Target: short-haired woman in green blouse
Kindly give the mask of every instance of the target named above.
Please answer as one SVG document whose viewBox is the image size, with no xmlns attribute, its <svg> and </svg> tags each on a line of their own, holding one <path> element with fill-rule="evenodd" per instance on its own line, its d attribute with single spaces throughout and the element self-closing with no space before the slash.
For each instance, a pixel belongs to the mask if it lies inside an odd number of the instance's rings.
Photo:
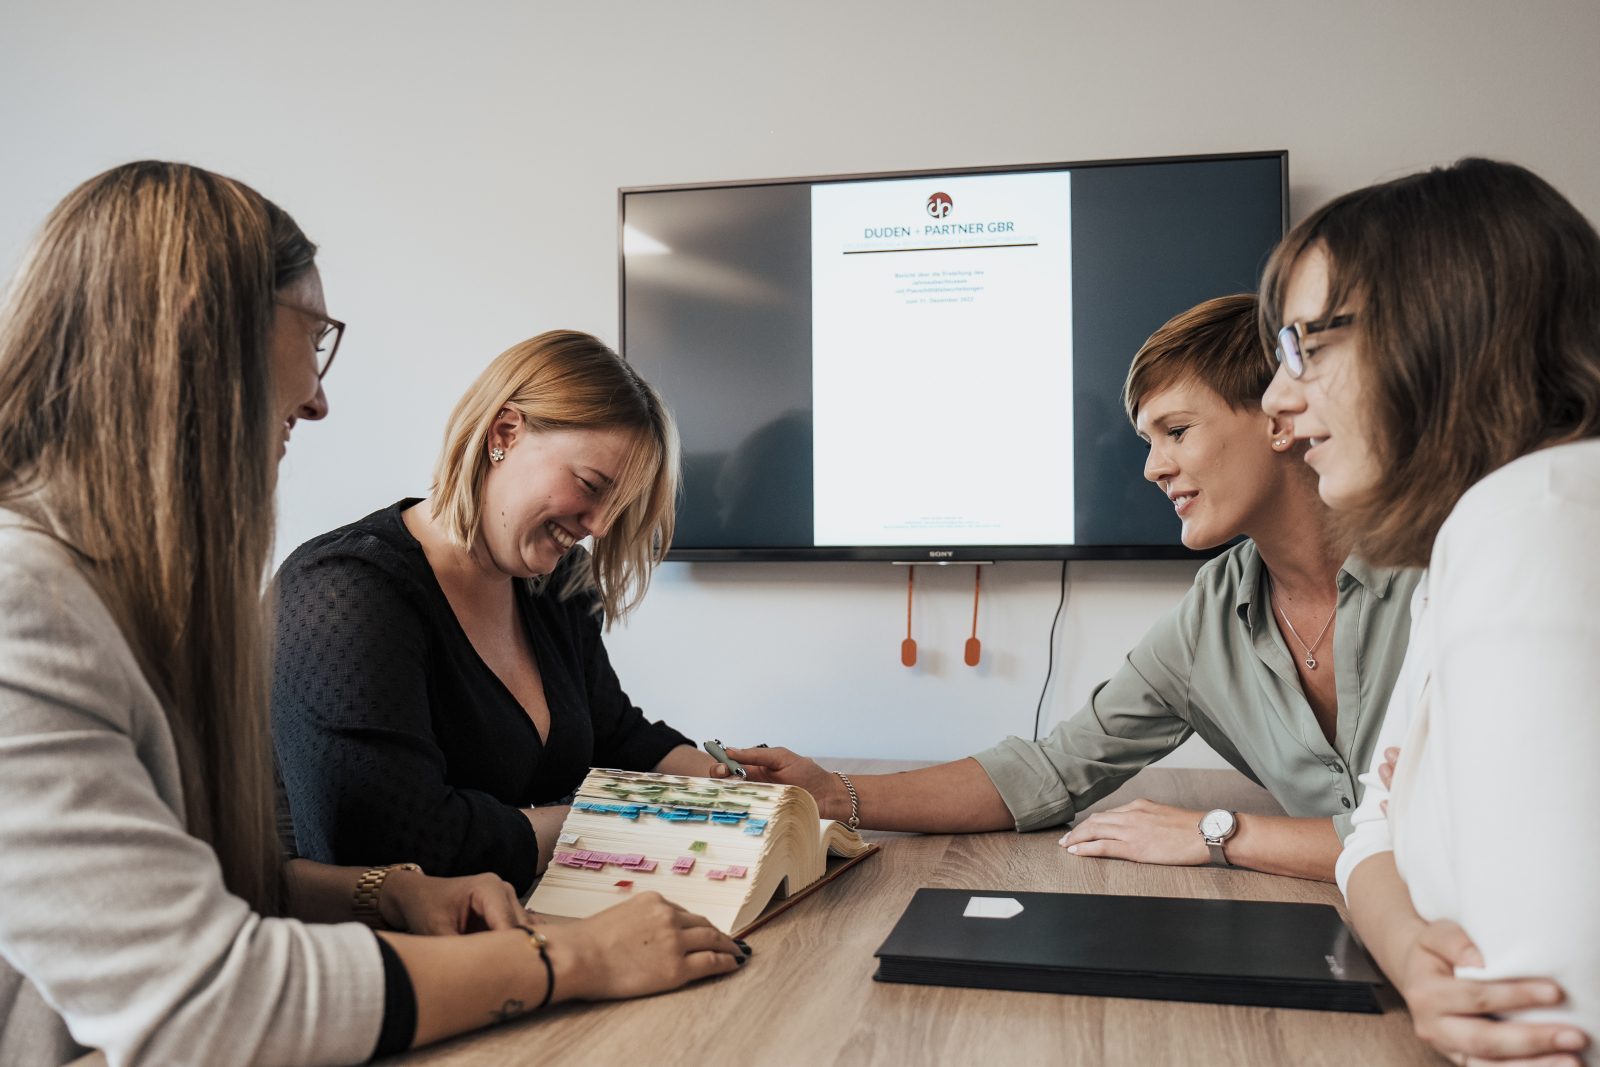
<svg viewBox="0 0 1600 1067">
<path fill-rule="evenodd" d="M 1123 396 L 1135 432 L 1150 445 L 1144 476 L 1173 503 L 1186 547 L 1205 549 L 1244 539 L 1201 567 L 1183 603 L 1158 622 L 1081 710 L 1040 741 L 1013 737 L 970 758 L 901 774 L 852 776 L 854 800 L 841 777 L 785 749 L 732 749 L 756 778 L 804 786 L 816 796 L 825 816 L 847 818 L 854 809 L 864 827 L 925 832 L 1026 831 L 1062 825 L 1196 733 L 1241 772 L 1270 790 L 1288 815 L 1268 816 L 1179 809 L 1142 800 L 1080 820 L 1061 841 L 1075 855 L 1183 865 L 1220 861 L 1274 873 L 1329 880 L 1362 788 L 1356 776 L 1368 762 L 1406 648 L 1415 571 L 1371 567 L 1351 556 L 1286 421 L 1263 414 L 1259 400 L 1272 376 L 1257 330 L 1255 297 L 1245 294 L 1210 300 L 1173 318 L 1152 336 L 1134 358 Z"/>
</svg>

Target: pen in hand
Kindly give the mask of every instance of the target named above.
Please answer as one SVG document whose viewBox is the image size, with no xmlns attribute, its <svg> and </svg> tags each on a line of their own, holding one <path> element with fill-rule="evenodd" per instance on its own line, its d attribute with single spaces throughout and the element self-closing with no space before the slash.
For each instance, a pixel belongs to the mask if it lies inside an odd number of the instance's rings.
<svg viewBox="0 0 1600 1067">
<path fill-rule="evenodd" d="M 725 767 L 733 776 L 743 779 L 747 777 L 747 773 L 743 767 L 729 756 L 719 739 L 713 739 L 702 742 L 705 751 Z"/>
</svg>

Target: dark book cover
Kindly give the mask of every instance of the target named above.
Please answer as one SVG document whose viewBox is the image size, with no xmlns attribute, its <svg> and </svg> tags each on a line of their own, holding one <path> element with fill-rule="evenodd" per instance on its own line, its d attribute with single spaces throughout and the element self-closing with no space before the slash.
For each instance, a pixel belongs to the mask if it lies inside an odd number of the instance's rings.
<svg viewBox="0 0 1600 1067">
<path fill-rule="evenodd" d="M 878 953 L 878 981 L 1377 1013 L 1382 1010 L 1375 994 L 1384 979 L 1334 908 L 1317 904 L 920 888 Z"/>
</svg>

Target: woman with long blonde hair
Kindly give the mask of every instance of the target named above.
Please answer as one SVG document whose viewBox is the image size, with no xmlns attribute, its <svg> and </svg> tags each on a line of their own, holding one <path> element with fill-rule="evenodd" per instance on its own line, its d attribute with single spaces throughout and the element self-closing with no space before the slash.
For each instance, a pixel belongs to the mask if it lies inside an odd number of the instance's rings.
<svg viewBox="0 0 1600 1067">
<path fill-rule="evenodd" d="M 702 920 L 650 896 L 571 926 L 537 930 L 498 878 L 433 879 L 414 869 L 332 867 L 279 857 L 273 826 L 260 587 L 270 547 L 276 465 L 297 422 L 327 414 L 321 379 L 343 326 L 327 316 L 311 243 L 285 213 L 242 184 L 187 165 L 142 162 L 119 167 L 84 183 L 54 210 L 16 275 L 0 313 L 0 913 L 0 1063 L 57 1064 L 99 1047 L 113 1064 L 354 1063 L 565 999 L 639 995 L 735 968 L 745 954 Z"/>
</svg>

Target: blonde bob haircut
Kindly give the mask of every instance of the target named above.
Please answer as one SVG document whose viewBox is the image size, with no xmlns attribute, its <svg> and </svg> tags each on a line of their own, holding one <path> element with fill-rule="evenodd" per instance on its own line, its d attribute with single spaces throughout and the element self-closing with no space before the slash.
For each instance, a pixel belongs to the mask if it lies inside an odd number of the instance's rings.
<svg viewBox="0 0 1600 1067">
<path fill-rule="evenodd" d="M 488 437 L 497 415 L 506 408 L 519 414 L 530 431 L 618 429 L 632 432 L 634 441 L 605 503 L 606 535 L 596 538 L 587 566 L 574 568 L 560 594 L 563 598 L 593 590 L 608 626 L 631 611 L 644 596 L 651 574 L 672 541 L 679 488 L 679 441 L 674 421 L 656 391 L 615 352 L 588 333 L 555 329 L 522 342 L 499 354 L 457 403 L 448 423 L 432 486 L 432 512 L 454 544 L 471 550 L 480 534 L 482 492 L 488 466 Z"/>
</svg>

